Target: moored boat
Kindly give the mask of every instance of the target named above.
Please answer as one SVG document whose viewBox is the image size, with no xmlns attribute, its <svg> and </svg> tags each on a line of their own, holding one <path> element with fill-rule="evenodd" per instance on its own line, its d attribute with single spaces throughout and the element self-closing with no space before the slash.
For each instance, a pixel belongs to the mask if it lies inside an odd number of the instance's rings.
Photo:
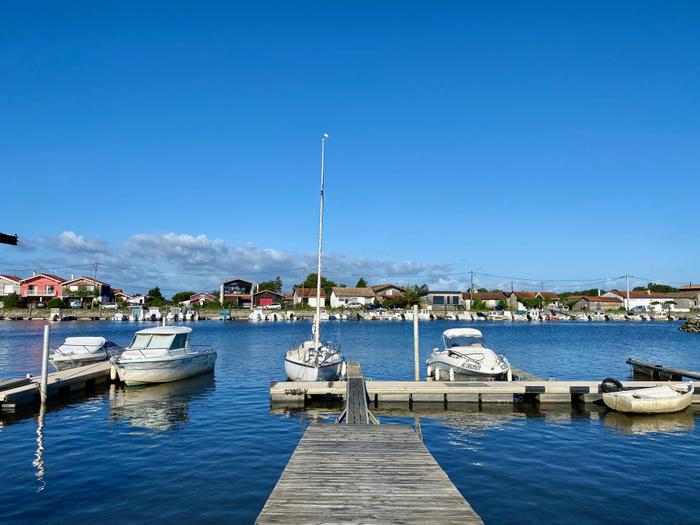
<svg viewBox="0 0 700 525">
<path fill-rule="evenodd" d="M 49 357 L 49 361 L 58 371 L 90 364 L 105 361 L 118 354 L 122 350 L 118 345 L 102 337 L 68 337 L 61 346 L 56 349 Z"/>
<path fill-rule="evenodd" d="M 454 379 L 459 378 L 489 380 L 512 380 L 512 373 L 510 365 L 505 355 L 495 353 L 484 345 L 482 334 L 479 330 L 471 328 L 453 328 L 443 332 L 443 338 L 444 350 L 435 349 L 426 361 L 428 368 L 427 376 L 436 379 Z"/>
<path fill-rule="evenodd" d="M 138 331 L 130 344 L 118 358 L 113 360 L 121 381 L 125 382 L 127 386 L 143 384 L 171 382 L 211 371 L 214 367 L 218 352 L 210 348 L 196 349 L 190 345 L 189 339 L 192 329 L 188 327 L 178 326 L 161 326 Z"/>
<path fill-rule="evenodd" d="M 603 393 L 603 401 L 608 408 L 624 413 L 657 414 L 678 412 L 684 410 L 691 404 L 694 391 L 692 382 L 682 386 L 668 385 L 630 390 L 623 390 Z"/>
</svg>

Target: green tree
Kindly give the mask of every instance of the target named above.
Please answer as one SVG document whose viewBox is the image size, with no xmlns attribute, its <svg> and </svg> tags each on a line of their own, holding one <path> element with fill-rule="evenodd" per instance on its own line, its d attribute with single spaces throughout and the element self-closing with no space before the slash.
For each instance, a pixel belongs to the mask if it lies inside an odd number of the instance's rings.
<svg viewBox="0 0 700 525">
<path fill-rule="evenodd" d="M 303 283 L 295 285 L 296 288 L 315 289 L 317 284 L 317 275 L 315 272 L 309 274 Z M 345 287 L 345 284 L 339 284 L 322 276 L 321 277 L 321 287 L 326 292 L 326 296 L 330 296 L 333 287 Z"/>
<path fill-rule="evenodd" d="M 186 300 L 196 292 L 190 291 L 182 291 L 173 295 L 171 301 L 174 303 L 178 303 Z"/>
<path fill-rule="evenodd" d="M 64 306 L 63 301 L 58 298 L 54 298 L 49 301 L 48 300 L 47 307 L 50 308 L 60 308 Z"/>
<path fill-rule="evenodd" d="M 3 307 L 7 309 L 12 308 L 21 308 L 25 307 L 26 303 L 25 299 L 15 293 L 10 293 L 4 298 L 3 302 L 4 306 Z"/>
<path fill-rule="evenodd" d="M 406 304 L 409 306 L 420 303 L 420 297 L 428 293 L 429 289 L 426 284 L 418 285 L 413 285 L 407 286 L 405 292 L 405 296 Z"/>
<path fill-rule="evenodd" d="M 259 291 L 266 290 L 272 291 L 277 293 L 281 292 L 282 286 L 283 284 L 281 279 L 278 275 L 274 280 L 261 282 L 257 285 Z"/>
<path fill-rule="evenodd" d="M 146 305 L 153 306 L 161 306 L 167 304 L 167 302 L 163 296 L 158 286 L 149 290 L 148 293 L 149 298 L 146 302 Z"/>
<path fill-rule="evenodd" d="M 367 282 L 362 276 L 357 282 L 356 287 L 359 288 L 363 288 L 368 286 Z"/>
<path fill-rule="evenodd" d="M 487 292 L 489 291 L 485 288 L 479 288 L 478 287 L 477 292 L 482 293 Z"/>
<path fill-rule="evenodd" d="M 644 291 L 648 290 L 655 293 L 664 293 L 678 291 L 677 288 L 668 285 L 658 284 L 651 282 L 645 287 L 636 287 L 632 290 L 637 291 Z"/>
<path fill-rule="evenodd" d="M 484 301 L 478 299 L 474 299 L 471 305 L 470 311 L 484 311 L 488 309 Z"/>
</svg>

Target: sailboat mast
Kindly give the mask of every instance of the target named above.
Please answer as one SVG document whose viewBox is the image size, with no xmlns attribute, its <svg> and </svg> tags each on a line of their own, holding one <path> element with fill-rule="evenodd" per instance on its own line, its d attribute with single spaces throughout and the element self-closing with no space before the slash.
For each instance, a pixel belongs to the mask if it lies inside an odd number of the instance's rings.
<svg viewBox="0 0 700 525">
<path fill-rule="evenodd" d="M 329 137 L 327 133 L 323 133 L 321 140 L 322 149 L 321 154 L 320 200 L 319 217 L 319 234 L 317 260 L 317 278 L 316 301 L 316 313 L 314 319 L 314 346 L 317 350 L 320 346 L 320 316 L 321 312 L 320 308 L 321 288 L 322 251 L 323 229 L 324 192 L 325 162 L 325 144 Z"/>
</svg>

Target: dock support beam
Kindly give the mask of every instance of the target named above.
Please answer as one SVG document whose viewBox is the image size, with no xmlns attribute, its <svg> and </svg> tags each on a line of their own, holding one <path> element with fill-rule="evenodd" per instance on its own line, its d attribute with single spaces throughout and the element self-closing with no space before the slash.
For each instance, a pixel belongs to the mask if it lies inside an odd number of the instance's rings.
<svg viewBox="0 0 700 525">
<path fill-rule="evenodd" d="M 49 349 L 50 327 L 48 324 L 44 326 L 42 360 L 42 371 L 40 387 L 40 398 L 42 404 L 46 403 L 48 396 L 48 365 Z"/>
</svg>

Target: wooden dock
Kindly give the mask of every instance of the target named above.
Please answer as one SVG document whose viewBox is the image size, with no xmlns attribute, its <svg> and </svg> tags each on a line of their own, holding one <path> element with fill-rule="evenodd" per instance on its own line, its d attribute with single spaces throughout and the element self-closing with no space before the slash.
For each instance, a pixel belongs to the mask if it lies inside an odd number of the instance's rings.
<svg viewBox="0 0 700 525">
<path fill-rule="evenodd" d="M 369 409 L 400 404 L 409 405 L 417 403 L 437 403 L 446 406 L 461 403 L 511 403 L 520 401 L 546 403 L 596 403 L 602 399 L 601 380 L 589 381 L 505 381 L 483 382 L 459 381 L 369 381 L 365 382 L 369 400 Z M 269 391 L 273 405 L 282 406 L 304 406 L 307 401 L 329 399 L 344 399 L 346 392 L 346 380 L 333 382 L 272 382 Z M 624 389 L 652 387 L 675 383 L 663 381 L 622 381 Z M 693 403 L 700 403 L 700 394 L 693 397 Z"/>
<path fill-rule="evenodd" d="M 48 375 L 47 393 L 49 399 L 54 398 L 62 394 L 84 389 L 89 386 L 109 381 L 111 365 L 109 361 L 97 363 L 56 372 Z M 41 377 L 33 377 L 24 384 L 0 390 L 0 407 L 2 411 L 11 411 L 20 406 L 29 405 L 40 401 L 39 389 Z"/>
<path fill-rule="evenodd" d="M 307 429 L 257 520 L 258 524 L 382 523 L 423 524 L 479 524 L 483 522 L 459 492 L 422 443 L 417 433 L 406 425 L 346 425 L 313 423 Z"/>
<path fill-rule="evenodd" d="M 347 372 L 345 408 L 337 424 L 313 424 L 307 429 L 255 523 L 262 524 L 294 523 L 299 524 L 341 523 L 424 524 L 479 524 L 483 523 L 424 446 L 419 434 L 407 425 L 380 425 L 368 409 L 366 384 L 359 362 L 349 362 Z"/>
<path fill-rule="evenodd" d="M 668 367 L 663 365 L 644 362 L 630 358 L 625 361 L 632 367 L 634 374 L 649 376 L 652 380 L 654 379 L 661 380 L 665 379 L 675 381 L 680 381 L 684 377 L 689 379 L 700 380 L 700 372 L 680 368 Z"/>
</svg>

